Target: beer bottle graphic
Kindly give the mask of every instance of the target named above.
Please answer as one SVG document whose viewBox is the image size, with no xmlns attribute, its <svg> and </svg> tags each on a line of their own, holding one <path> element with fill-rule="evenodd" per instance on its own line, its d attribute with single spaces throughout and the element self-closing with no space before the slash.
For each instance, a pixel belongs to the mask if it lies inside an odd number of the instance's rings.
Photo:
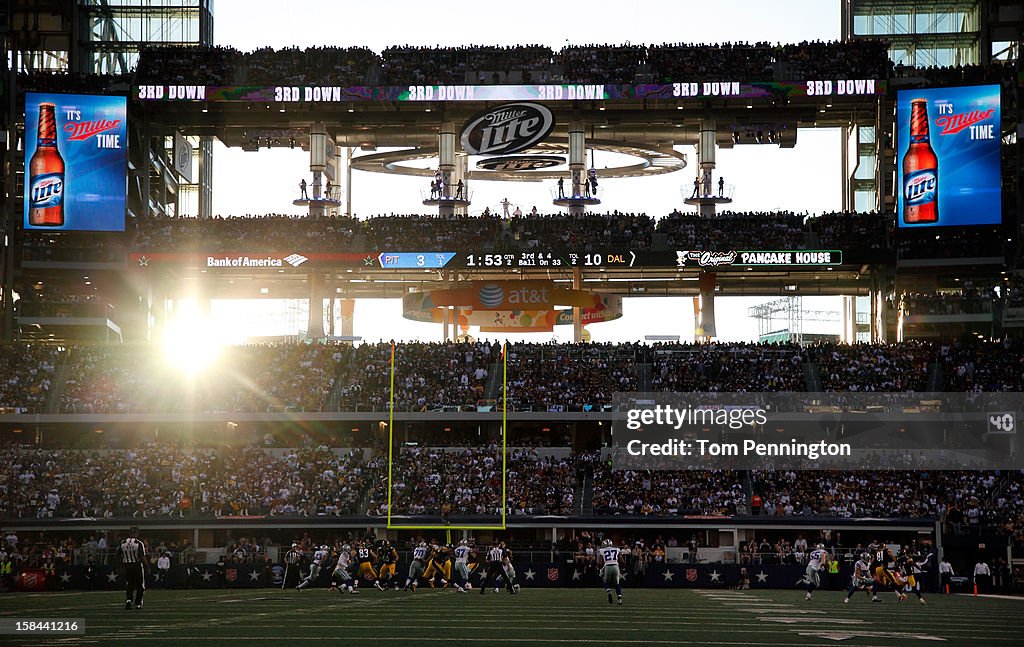
<svg viewBox="0 0 1024 647">
<path fill-rule="evenodd" d="M 65 164 L 58 150 L 55 108 L 54 103 L 41 103 L 39 109 L 37 148 L 31 158 L 28 169 L 29 179 L 28 185 L 29 199 L 29 224 L 33 226 L 60 227 L 64 225 Z"/>
<path fill-rule="evenodd" d="M 937 158 L 930 144 L 929 125 L 926 99 L 918 98 L 911 101 L 910 144 L 902 161 L 903 179 L 902 193 L 903 201 L 903 221 L 908 224 L 919 224 L 934 223 L 938 221 L 938 165 Z"/>
</svg>

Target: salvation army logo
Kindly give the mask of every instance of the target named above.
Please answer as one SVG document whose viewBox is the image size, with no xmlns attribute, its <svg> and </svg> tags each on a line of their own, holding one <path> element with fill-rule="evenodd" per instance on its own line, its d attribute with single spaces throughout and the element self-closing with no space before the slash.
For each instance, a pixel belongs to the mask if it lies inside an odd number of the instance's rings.
<svg viewBox="0 0 1024 647">
<path fill-rule="evenodd" d="M 559 568 L 548 568 L 547 572 L 547 576 L 548 580 L 553 582 L 558 580 L 559 574 Z"/>
<path fill-rule="evenodd" d="M 697 569 L 691 568 L 686 570 L 685 576 L 687 581 L 693 582 L 697 581 L 698 574 Z"/>
<path fill-rule="evenodd" d="M 238 577 L 238 573 L 237 569 L 226 569 L 226 580 L 230 582 L 236 581 Z"/>
<path fill-rule="evenodd" d="M 34 572 L 28 572 L 23 575 L 23 586 L 28 589 L 33 589 L 37 587 L 38 583 L 38 575 Z"/>
<path fill-rule="evenodd" d="M 544 140 L 554 128 L 554 116 L 548 108 L 540 104 L 516 102 L 500 105 L 477 115 L 464 125 L 461 140 L 463 148 L 468 154 L 508 154 L 525 150 Z"/>
</svg>

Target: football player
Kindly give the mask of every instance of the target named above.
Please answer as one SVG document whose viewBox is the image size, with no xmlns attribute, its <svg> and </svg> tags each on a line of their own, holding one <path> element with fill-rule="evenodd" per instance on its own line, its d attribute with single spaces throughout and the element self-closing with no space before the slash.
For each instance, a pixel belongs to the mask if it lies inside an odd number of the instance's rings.
<svg viewBox="0 0 1024 647">
<path fill-rule="evenodd" d="M 295 588 L 301 590 L 306 588 L 315 583 L 320 573 L 321 567 L 329 555 L 329 547 L 323 544 L 319 549 L 314 552 L 313 558 L 308 576 Z"/>
<path fill-rule="evenodd" d="M 614 603 L 611 587 L 615 588 L 618 603 L 621 607 L 623 601 L 622 594 L 620 566 L 618 561 L 620 549 L 614 546 L 611 539 L 605 539 L 597 553 L 597 563 L 605 588 L 609 604 Z"/>
<path fill-rule="evenodd" d="M 470 581 L 471 572 L 469 566 L 471 558 L 475 559 L 475 552 L 469 545 L 468 540 L 461 540 L 458 546 L 454 549 L 455 563 L 455 581 L 458 592 L 465 592 L 472 589 L 472 585 Z"/>
<path fill-rule="evenodd" d="M 896 586 L 897 600 L 901 603 L 906 597 L 902 590 L 901 581 L 894 572 L 896 560 L 890 549 L 884 545 L 876 542 L 872 546 L 872 561 L 871 565 L 874 579 L 872 590 L 872 602 L 880 602 L 878 592 L 881 587 Z"/>
<path fill-rule="evenodd" d="M 874 581 L 871 576 L 871 553 L 865 552 L 860 555 L 860 559 L 854 564 L 854 571 L 850 586 L 843 603 L 848 603 L 853 594 L 859 590 L 867 590 L 867 587 L 872 585 Z"/>
<path fill-rule="evenodd" d="M 918 556 L 908 547 L 904 545 L 896 556 L 897 566 L 900 570 L 905 582 L 905 584 L 902 590 L 906 593 L 914 593 L 917 597 L 922 605 L 926 604 L 920 589 L 920 583 L 917 576 L 922 572 L 916 559 Z"/>
<path fill-rule="evenodd" d="M 404 589 L 415 592 L 418 585 L 419 578 L 423 576 L 428 557 L 429 547 L 425 541 L 421 541 L 418 546 L 414 548 Z"/>
<path fill-rule="evenodd" d="M 826 568 L 830 560 L 829 554 L 825 548 L 824 544 L 818 543 L 810 554 L 805 572 L 805 580 L 807 584 L 807 592 L 805 596 L 805 600 L 811 600 L 813 589 L 820 587 L 820 572 Z"/>
<path fill-rule="evenodd" d="M 383 539 L 380 543 L 378 549 L 377 554 L 380 561 L 377 569 L 375 586 L 382 591 L 386 590 L 395 577 L 398 558 L 397 550 L 393 547 L 387 539 Z M 397 591 L 398 585 L 396 580 L 395 588 Z"/>
<path fill-rule="evenodd" d="M 358 566 L 357 575 L 357 579 L 376 580 L 377 576 L 373 565 L 378 559 L 374 550 L 362 542 L 357 542 L 356 553 Z"/>
<path fill-rule="evenodd" d="M 447 589 L 451 577 L 450 546 L 439 546 L 435 544 L 432 548 L 428 566 L 423 578 L 427 579 L 431 588 L 435 588 L 435 578 L 440 574 L 441 589 Z"/>
<path fill-rule="evenodd" d="M 331 576 L 332 588 L 336 588 L 341 594 L 347 590 L 349 594 L 357 594 L 360 592 L 353 585 L 353 579 L 349 573 L 353 550 L 350 545 L 344 544 L 339 551 L 336 564 Z"/>
<path fill-rule="evenodd" d="M 516 578 L 516 572 L 511 560 L 512 555 L 511 550 L 507 548 L 506 544 L 503 541 L 500 545 L 505 551 L 504 557 L 502 562 L 504 575 L 509 585 L 509 592 L 516 595 L 520 589 L 520 585 L 515 582 Z"/>
</svg>

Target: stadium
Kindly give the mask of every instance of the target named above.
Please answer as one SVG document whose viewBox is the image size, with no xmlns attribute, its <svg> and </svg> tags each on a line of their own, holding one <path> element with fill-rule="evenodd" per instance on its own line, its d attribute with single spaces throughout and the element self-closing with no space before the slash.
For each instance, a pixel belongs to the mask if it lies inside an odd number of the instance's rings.
<svg viewBox="0 0 1024 647">
<path fill-rule="evenodd" d="M 333 3 L 41 0 L 3 3 L 3 243 L 0 267 L 0 633 L 9 644 L 412 642 L 743 645 L 1015 644 L 1024 607 L 1024 462 L 1016 438 L 1024 405 L 1024 287 L 1020 53 L 1024 11 L 1014 0 L 726 2 L 714 9 L 669 2 L 563 7 L 524 1 L 520 12 L 465 6 L 333 7 Z"/>
</svg>

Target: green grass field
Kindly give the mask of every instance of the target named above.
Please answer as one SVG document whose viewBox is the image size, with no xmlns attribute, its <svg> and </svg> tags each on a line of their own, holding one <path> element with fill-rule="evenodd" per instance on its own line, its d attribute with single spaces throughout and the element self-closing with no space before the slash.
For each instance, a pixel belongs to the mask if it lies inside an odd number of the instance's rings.
<svg viewBox="0 0 1024 647">
<path fill-rule="evenodd" d="M 601 589 L 524 589 L 516 596 L 421 589 L 416 594 L 365 590 L 358 596 L 320 590 L 268 590 L 148 591 L 143 610 L 124 611 L 122 595 L 116 592 L 80 592 L 37 594 L 7 594 L 0 598 L 0 617 L 84 617 L 87 635 L 78 637 L 38 636 L 23 640 L 9 636 L 0 637 L 3 644 L 98 644 L 194 645 L 224 643 L 285 646 L 331 642 L 368 645 L 461 643 L 466 644 L 610 645 L 633 644 L 670 645 L 880 645 L 941 643 L 976 646 L 1024 644 L 1024 599 L 1001 599 L 967 596 L 931 596 L 923 607 L 915 599 L 899 605 L 892 594 L 885 594 L 883 603 L 873 605 L 863 592 L 844 606 L 841 592 L 819 592 L 807 603 L 800 591 L 626 590 L 624 607 L 609 605 Z"/>
</svg>

